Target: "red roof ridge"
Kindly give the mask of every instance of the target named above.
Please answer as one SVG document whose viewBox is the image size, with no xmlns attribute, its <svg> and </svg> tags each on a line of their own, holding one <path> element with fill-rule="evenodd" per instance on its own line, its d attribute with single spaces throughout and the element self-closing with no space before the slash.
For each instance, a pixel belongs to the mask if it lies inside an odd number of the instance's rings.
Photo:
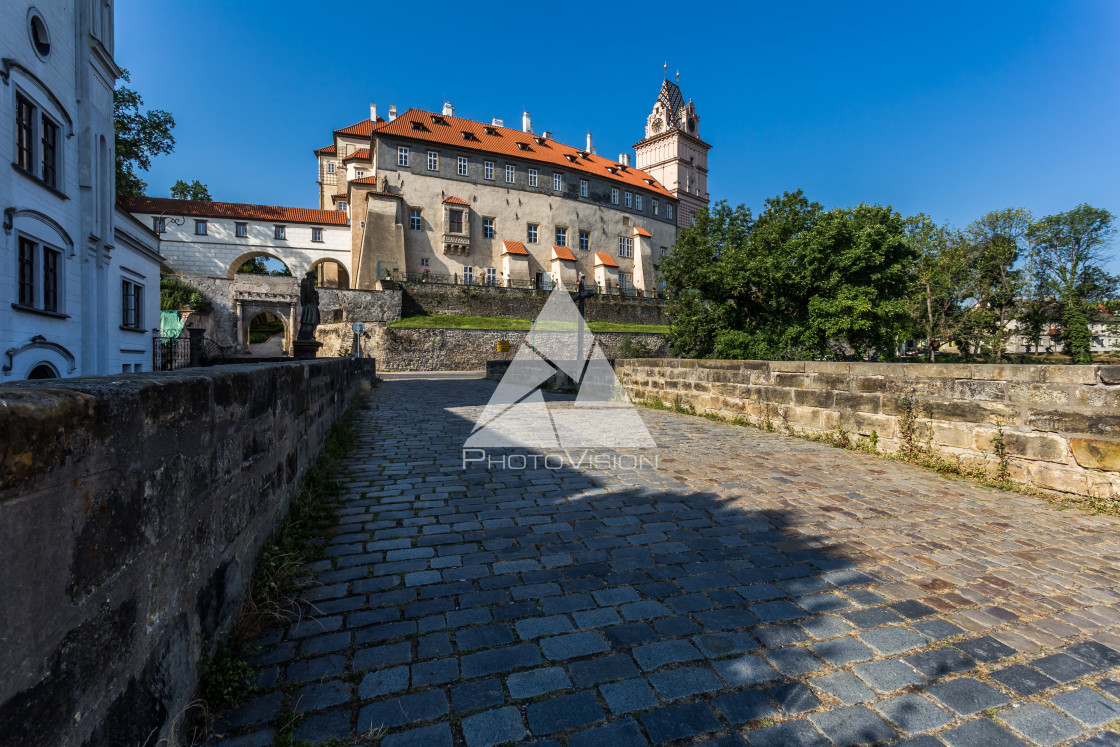
<svg viewBox="0 0 1120 747">
<path fill-rule="evenodd" d="M 331 145 L 316 149 L 314 152 L 316 154 L 326 154 L 328 155 L 336 153 L 336 147 L 333 143 Z"/>
<path fill-rule="evenodd" d="M 368 119 L 358 122 L 346 127 L 334 130 L 334 135 L 339 135 L 363 137 L 367 137 L 371 135 L 373 131 L 382 125 L 388 124 L 384 119 L 379 116 L 376 122 Z"/>
<path fill-rule="evenodd" d="M 454 196 L 449 196 L 443 200 L 443 204 L 448 204 L 465 205 L 469 206 L 471 204 L 469 202 L 458 197 Z"/>
<path fill-rule="evenodd" d="M 639 227 L 634 227 L 633 231 L 634 235 L 646 237 L 652 237 L 651 233 L 647 230 Z"/>
<path fill-rule="evenodd" d="M 242 218 L 250 220 L 257 220 L 336 225 L 348 225 L 348 219 L 345 211 L 251 204 L 186 200 L 140 196 L 121 196 L 116 203 L 125 210 L 134 213 L 172 214 L 216 218 Z"/>
<path fill-rule="evenodd" d="M 620 267 L 617 263 L 610 255 L 596 251 L 595 255 L 596 259 L 595 264 L 613 267 Z"/>
<path fill-rule="evenodd" d="M 503 254 L 529 255 L 529 253 L 522 242 L 510 240 L 503 240 Z"/>
<path fill-rule="evenodd" d="M 344 161 L 355 160 L 370 160 L 370 152 L 368 148 L 359 148 L 343 159 Z"/>
<path fill-rule="evenodd" d="M 557 246 L 555 245 L 552 247 L 553 251 L 554 259 L 557 259 L 569 261 L 577 261 L 577 259 L 568 247 Z"/>
</svg>

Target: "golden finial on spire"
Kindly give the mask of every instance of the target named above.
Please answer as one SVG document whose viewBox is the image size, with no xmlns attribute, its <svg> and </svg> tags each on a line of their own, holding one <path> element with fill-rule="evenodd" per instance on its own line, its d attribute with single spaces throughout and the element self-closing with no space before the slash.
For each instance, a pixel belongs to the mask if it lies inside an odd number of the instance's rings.
<svg viewBox="0 0 1120 747">
<path fill-rule="evenodd" d="M 676 72 L 676 81 L 679 87 L 679 81 L 680 75 L 679 68 Z"/>
<path fill-rule="evenodd" d="M 667 60 L 663 65 L 663 69 L 664 77 L 667 78 Z"/>
</svg>

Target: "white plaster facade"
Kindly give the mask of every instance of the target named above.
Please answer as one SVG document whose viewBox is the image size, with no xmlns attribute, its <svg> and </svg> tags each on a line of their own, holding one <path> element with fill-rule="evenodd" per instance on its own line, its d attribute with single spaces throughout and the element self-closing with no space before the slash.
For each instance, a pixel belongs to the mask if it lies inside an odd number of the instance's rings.
<svg viewBox="0 0 1120 747">
<path fill-rule="evenodd" d="M 114 211 L 113 89 L 120 72 L 113 60 L 113 3 L 108 0 L 40 4 L 14 0 L 0 5 L 0 160 L 12 164 L 0 174 L 0 208 L 4 217 L 0 239 L 0 315 L 0 381 L 33 377 L 69 376 L 151 369 L 151 327 L 158 326 L 159 260 L 157 237 Z M 124 289 L 130 290 L 128 319 L 124 318 Z"/>
</svg>

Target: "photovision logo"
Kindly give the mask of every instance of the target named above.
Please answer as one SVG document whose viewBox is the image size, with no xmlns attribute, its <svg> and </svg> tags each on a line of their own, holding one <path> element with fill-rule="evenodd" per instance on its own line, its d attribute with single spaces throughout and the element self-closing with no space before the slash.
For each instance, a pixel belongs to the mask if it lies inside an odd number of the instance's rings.
<svg viewBox="0 0 1120 747">
<path fill-rule="evenodd" d="M 477 463 L 492 468 L 585 468 L 598 469 L 657 467 L 656 445 L 635 407 L 631 404 L 615 374 L 567 290 L 558 282 L 462 447 L 464 468 Z M 570 382 L 579 387 L 575 400 L 546 402 L 542 389 Z M 492 455 L 491 449 L 522 449 L 530 451 Z M 617 449 L 636 450 L 636 453 L 616 453 Z"/>
</svg>

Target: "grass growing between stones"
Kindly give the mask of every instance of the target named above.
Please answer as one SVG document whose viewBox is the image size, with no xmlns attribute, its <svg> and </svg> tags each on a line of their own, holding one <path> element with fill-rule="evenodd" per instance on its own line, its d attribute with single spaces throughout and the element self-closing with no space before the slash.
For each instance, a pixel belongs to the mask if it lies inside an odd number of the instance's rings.
<svg viewBox="0 0 1120 747">
<path fill-rule="evenodd" d="M 442 314 L 407 316 L 386 326 L 393 328 L 425 328 L 527 331 L 533 326 L 530 320 L 501 317 Z M 665 334 L 669 332 L 669 325 L 631 324 L 624 324 L 605 322 L 589 322 L 588 326 L 592 332 L 614 332 L 636 334 L 646 333 Z M 546 331 L 566 331 L 575 329 L 574 324 L 537 322 L 537 330 Z"/>
<path fill-rule="evenodd" d="M 836 431 L 823 433 L 800 430 L 781 417 L 782 429 L 786 435 L 845 449 L 859 451 L 929 470 L 945 476 L 957 477 L 985 487 L 1043 499 L 1061 508 L 1079 508 L 1094 513 L 1120 517 L 1120 501 L 1099 497 L 1075 495 L 1040 489 L 1011 479 L 1002 426 L 998 427 L 992 442 L 998 461 L 994 475 L 983 463 L 966 461 L 939 453 L 929 443 L 921 444 L 916 433 L 917 406 L 908 409 L 903 402 L 903 415 L 898 418 L 902 444 L 898 452 L 885 452 L 878 448 L 879 435 L 873 431 L 869 436 L 853 438 L 851 433 L 839 426 Z M 762 403 L 758 422 L 742 416 L 728 417 L 716 412 L 700 411 L 677 395 L 671 405 L 655 397 L 634 401 L 636 405 L 651 409 L 699 416 L 715 422 L 754 428 L 768 432 L 778 431 L 772 416 L 770 403 Z"/>
<path fill-rule="evenodd" d="M 320 537 L 335 516 L 337 501 L 343 482 L 339 477 L 346 459 L 353 451 L 358 441 L 357 412 L 364 402 L 364 394 L 359 394 L 344 414 L 333 424 L 316 461 L 307 471 L 290 503 L 288 512 L 261 550 L 246 597 L 238 614 L 213 655 L 204 655 L 199 663 L 199 696 L 209 721 L 209 714 L 234 706 L 256 691 L 254 683 L 255 670 L 248 660 L 257 652 L 251 642 L 272 622 L 287 623 L 303 614 L 296 595 L 306 586 L 301 582 L 305 564 L 322 557 L 323 545 L 313 540 Z"/>
</svg>

